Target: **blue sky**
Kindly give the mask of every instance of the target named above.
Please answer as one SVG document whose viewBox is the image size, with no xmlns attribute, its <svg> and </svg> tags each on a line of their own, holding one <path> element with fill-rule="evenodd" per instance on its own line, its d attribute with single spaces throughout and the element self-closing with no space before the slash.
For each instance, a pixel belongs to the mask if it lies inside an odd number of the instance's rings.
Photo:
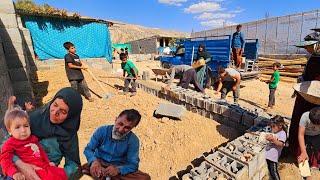
<svg viewBox="0 0 320 180">
<path fill-rule="evenodd" d="M 73 12 L 77 12 L 84 16 L 88 16 L 97 18 L 114 20 L 156 28 L 168 29 L 187 32 L 204 30 L 223 26 L 223 24 L 227 25 L 247 22 L 262 19 L 268 13 L 270 17 L 285 15 L 318 9 L 320 9 L 320 0 L 33 0 L 39 4 L 46 3 L 55 7 L 65 9 Z"/>
</svg>

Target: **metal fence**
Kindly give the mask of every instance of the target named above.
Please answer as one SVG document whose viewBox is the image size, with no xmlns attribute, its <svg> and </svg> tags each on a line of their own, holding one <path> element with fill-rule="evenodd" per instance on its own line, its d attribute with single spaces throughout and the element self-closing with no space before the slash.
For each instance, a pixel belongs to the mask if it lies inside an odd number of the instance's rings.
<svg viewBox="0 0 320 180">
<path fill-rule="evenodd" d="M 296 48 L 294 45 L 301 41 L 308 33 L 314 32 L 309 29 L 320 27 L 320 9 L 312 11 L 305 12 L 284 16 L 264 19 L 258 21 L 250 22 L 242 24 L 242 31 L 244 34 L 246 39 L 259 39 L 259 54 L 297 54 L 306 53 L 304 49 Z M 236 31 L 236 25 L 215 29 L 192 33 L 190 37 L 202 37 L 222 35 L 230 35 Z"/>
</svg>

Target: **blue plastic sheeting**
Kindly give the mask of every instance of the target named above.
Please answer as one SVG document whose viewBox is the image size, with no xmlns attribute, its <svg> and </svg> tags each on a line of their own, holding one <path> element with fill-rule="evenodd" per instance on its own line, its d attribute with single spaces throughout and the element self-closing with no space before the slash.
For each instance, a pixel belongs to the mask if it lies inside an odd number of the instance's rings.
<svg viewBox="0 0 320 180">
<path fill-rule="evenodd" d="M 24 23 L 26 27 L 30 31 L 33 43 L 34 50 L 40 60 L 55 59 L 63 59 L 67 52 L 63 45 L 64 42 L 68 41 L 72 42 L 75 46 L 77 51 L 76 53 L 82 58 L 106 58 L 108 61 L 112 61 L 112 43 L 111 43 L 109 30 L 107 25 L 102 23 L 92 22 L 87 22 L 79 20 L 70 20 L 58 18 L 32 17 L 28 17 L 24 16 L 26 17 L 22 17 Z"/>
</svg>

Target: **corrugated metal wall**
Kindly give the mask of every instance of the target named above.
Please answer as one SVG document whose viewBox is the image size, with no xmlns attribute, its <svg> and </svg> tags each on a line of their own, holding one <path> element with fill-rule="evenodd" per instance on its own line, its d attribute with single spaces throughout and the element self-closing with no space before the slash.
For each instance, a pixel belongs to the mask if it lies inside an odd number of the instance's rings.
<svg viewBox="0 0 320 180">
<path fill-rule="evenodd" d="M 242 32 L 244 32 L 246 39 L 259 39 L 260 44 L 259 53 L 262 54 L 287 54 L 306 53 L 303 49 L 296 48 L 294 45 L 301 41 L 308 34 L 314 31 L 309 30 L 320 26 L 320 10 L 313 10 L 315 11 L 304 12 L 296 14 L 285 16 L 270 18 L 252 22 L 244 23 L 242 28 Z M 236 25 L 230 26 L 221 28 L 198 32 L 192 33 L 191 36 L 194 37 L 201 37 L 223 35 L 231 35 L 236 29 Z"/>
</svg>

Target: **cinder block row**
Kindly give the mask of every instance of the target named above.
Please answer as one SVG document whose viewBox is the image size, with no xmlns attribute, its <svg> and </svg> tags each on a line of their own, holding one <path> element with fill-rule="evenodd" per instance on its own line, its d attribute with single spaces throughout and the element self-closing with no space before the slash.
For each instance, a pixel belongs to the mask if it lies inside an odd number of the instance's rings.
<svg viewBox="0 0 320 180">
<path fill-rule="evenodd" d="M 190 173 L 184 175 L 182 178 L 184 180 L 190 179 L 195 180 L 212 179 L 214 180 L 219 179 L 234 180 L 236 179 L 227 174 L 222 171 L 209 163 L 205 161 L 201 163 L 200 166 L 194 168 L 190 170 Z"/>
<path fill-rule="evenodd" d="M 206 158 L 205 156 L 205 160 L 217 168 L 229 175 L 235 179 L 240 180 L 246 180 L 249 178 L 248 175 L 248 168 L 246 165 L 235 159 L 230 156 L 229 156 L 218 151 L 216 151 L 212 154 L 209 154 Z"/>
</svg>

